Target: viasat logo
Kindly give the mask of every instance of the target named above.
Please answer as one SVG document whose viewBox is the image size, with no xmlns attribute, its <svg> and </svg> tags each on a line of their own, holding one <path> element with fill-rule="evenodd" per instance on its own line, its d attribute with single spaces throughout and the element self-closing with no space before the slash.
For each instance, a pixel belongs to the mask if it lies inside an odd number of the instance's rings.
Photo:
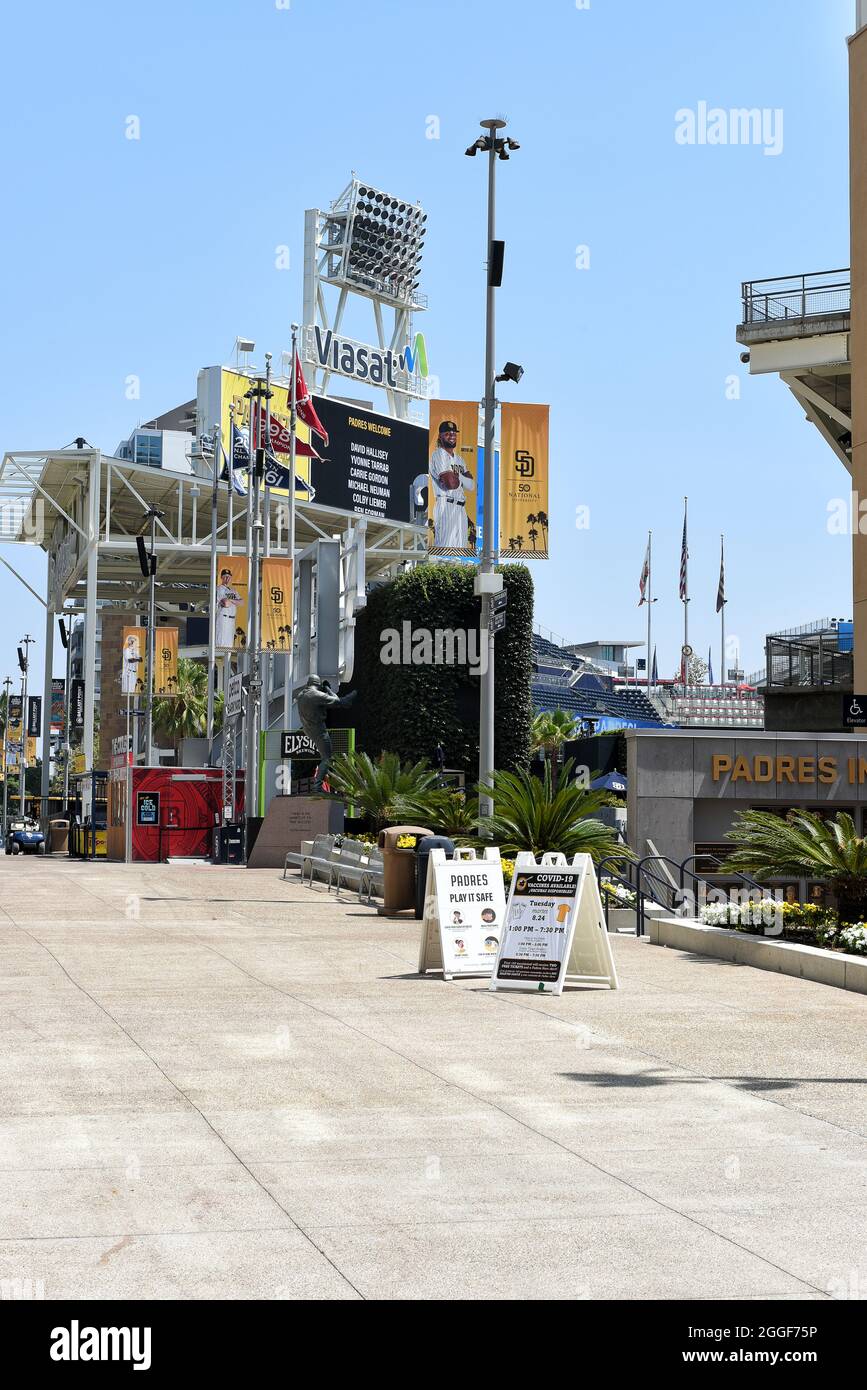
<svg viewBox="0 0 867 1390">
<path fill-rule="evenodd" d="M 405 370 L 411 375 L 417 375 L 423 378 L 427 377 L 429 372 L 425 341 L 423 333 L 417 331 L 413 345 L 407 344 L 399 358 L 400 369 Z"/>
</svg>

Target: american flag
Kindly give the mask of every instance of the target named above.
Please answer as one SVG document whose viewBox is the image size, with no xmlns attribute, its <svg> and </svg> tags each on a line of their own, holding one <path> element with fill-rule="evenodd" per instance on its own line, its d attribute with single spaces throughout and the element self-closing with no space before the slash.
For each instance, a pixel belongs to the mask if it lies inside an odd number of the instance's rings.
<svg viewBox="0 0 867 1390">
<path fill-rule="evenodd" d="M 724 548 L 724 543 L 721 537 L 721 555 L 720 572 L 716 604 L 716 612 L 719 613 L 722 609 L 726 602 L 725 591 Z"/>
<path fill-rule="evenodd" d="M 646 590 L 650 572 L 650 540 L 648 540 L 648 544 L 640 579 L 640 594 L 639 607 L 647 602 Z"/>
<path fill-rule="evenodd" d="M 688 596 L 687 589 L 687 575 L 688 555 L 687 532 L 687 519 L 685 510 L 683 529 L 680 567 L 679 590 L 679 596 L 681 600 L 686 600 Z"/>
</svg>

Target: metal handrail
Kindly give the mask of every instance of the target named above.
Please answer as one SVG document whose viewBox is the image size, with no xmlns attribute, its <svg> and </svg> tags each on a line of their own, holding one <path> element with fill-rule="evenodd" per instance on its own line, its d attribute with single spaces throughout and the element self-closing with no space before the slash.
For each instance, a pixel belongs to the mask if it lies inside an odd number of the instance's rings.
<svg viewBox="0 0 867 1390">
<path fill-rule="evenodd" d="M 849 313 L 851 308 L 851 269 L 847 267 L 836 270 L 742 283 L 743 324 L 766 323 L 789 319 L 802 319 L 830 314 Z M 841 296 L 841 304 L 818 304 L 819 296 L 826 298 L 833 295 Z"/>
<path fill-rule="evenodd" d="M 653 854 L 638 860 L 624 860 L 622 856 L 608 856 L 596 866 L 597 878 L 601 880 L 603 868 L 611 863 L 622 867 L 613 870 L 605 868 L 607 878 L 618 882 L 636 893 L 636 936 L 643 937 L 645 933 L 646 900 L 660 901 L 665 905 L 666 896 L 674 897 L 677 891 L 684 892 L 687 877 L 697 889 L 702 885 L 706 888 L 717 889 L 718 885 L 687 867 L 700 856 L 693 854 L 678 862 L 665 855 Z M 736 879 L 752 890 L 764 893 L 766 888 L 743 873 L 733 870 L 725 870 L 726 875 Z M 677 872 L 678 882 L 676 888 L 668 878 L 649 869 L 650 864 L 668 865 Z M 608 898 L 606 894 L 603 904 L 607 929 L 608 923 Z"/>
</svg>

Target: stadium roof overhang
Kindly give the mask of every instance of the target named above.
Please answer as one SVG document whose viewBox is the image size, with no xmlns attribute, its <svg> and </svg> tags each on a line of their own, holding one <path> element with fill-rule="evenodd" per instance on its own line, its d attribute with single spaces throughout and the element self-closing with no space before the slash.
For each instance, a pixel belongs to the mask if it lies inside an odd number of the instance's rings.
<svg viewBox="0 0 867 1390">
<path fill-rule="evenodd" d="M 89 556 L 96 555 L 96 599 L 139 608 L 148 584 L 139 567 L 136 537 L 149 529 L 149 508 L 158 509 L 155 546 L 159 568 L 160 605 L 208 603 L 212 541 L 212 477 L 140 466 L 90 448 L 8 452 L 0 464 L 0 541 L 8 545 L 37 545 L 49 558 L 49 601 L 56 612 L 65 604 L 83 605 Z M 296 504 L 296 545 L 299 550 L 319 539 L 333 539 L 364 522 L 367 577 L 385 576 L 403 563 L 420 559 L 426 543 L 425 528 L 372 517 L 362 518 L 307 502 Z M 246 546 L 247 507 L 245 498 L 232 494 L 223 482 L 217 488 L 216 529 L 218 551 L 244 553 Z M 267 550 L 274 555 L 286 552 L 288 507 L 284 493 L 272 492 L 267 499 Z"/>
</svg>

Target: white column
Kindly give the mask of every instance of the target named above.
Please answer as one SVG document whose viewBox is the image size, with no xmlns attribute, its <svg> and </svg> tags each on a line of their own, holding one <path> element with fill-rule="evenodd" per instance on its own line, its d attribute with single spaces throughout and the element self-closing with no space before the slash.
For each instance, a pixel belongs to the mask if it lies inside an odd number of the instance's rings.
<svg viewBox="0 0 867 1390">
<path fill-rule="evenodd" d="M 101 453 L 96 449 L 91 456 L 89 471 L 87 515 L 87 557 L 86 580 L 85 637 L 83 675 L 85 686 L 83 751 L 85 768 L 88 772 L 93 768 L 94 746 L 96 640 L 98 556 Z"/>
</svg>

